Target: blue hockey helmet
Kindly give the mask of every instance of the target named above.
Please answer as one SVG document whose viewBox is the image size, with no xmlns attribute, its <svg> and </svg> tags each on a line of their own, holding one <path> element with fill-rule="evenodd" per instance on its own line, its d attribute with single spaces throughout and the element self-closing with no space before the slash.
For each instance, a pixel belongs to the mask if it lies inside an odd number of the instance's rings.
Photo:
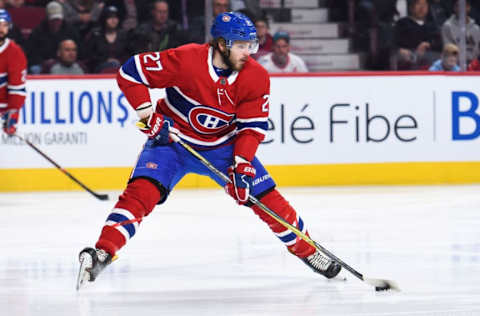
<svg viewBox="0 0 480 316">
<path fill-rule="evenodd" d="M 232 12 L 228 12 L 217 15 L 211 28 L 211 34 L 214 39 L 220 38 L 224 39 L 228 48 L 232 48 L 234 41 L 246 41 L 250 43 L 249 48 L 250 53 L 253 54 L 258 51 L 258 40 L 255 27 L 251 20 L 246 16 L 240 13 Z"/>
<path fill-rule="evenodd" d="M 0 21 L 4 21 L 11 25 L 12 21 L 9 12 L 4 9 L 0 9 Z"/>
</svg>

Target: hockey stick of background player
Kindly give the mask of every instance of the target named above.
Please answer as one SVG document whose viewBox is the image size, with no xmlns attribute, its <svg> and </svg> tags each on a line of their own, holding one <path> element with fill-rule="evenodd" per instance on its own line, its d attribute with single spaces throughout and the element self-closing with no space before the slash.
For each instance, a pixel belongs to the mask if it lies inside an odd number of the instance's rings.
<svg viewBox="0 0 480 316">
<path fill-rule="evenodd" d="M 374 287 L 376 291 L 382 291 L 391 289 L 399 291 L 400 290 L 397 284 L 391 280 L 367 278 L 344 262 L 322 246 L 313 240 L 294 226 L 290 224 L 283 218 L 254 197 L 250 195 L 248 200 L 262 209 L 266 213 L 286 228 L 289 229 L 308 243 L 328 256 L 337 262 L 356 277 L 368 284 Z M 170 136 L 174 142 L 179 144 L 195 157 L 210 170 L 226 182 L 231 182 L 231 180 L 214 166 L 200 154 L 190 146 L 181 140 L 176 134 L 170 133 Z M 136 126 L 145 125 L 141 122 L 138 122 Z"/>
<path fill-rule="evenodd" d="M 107 194 L 99 194 L 95 192 L 90 189 L 76 178 L 70 173 L 64 169 L 43 152 L 27 139 L 26 139 L 16 134 L 13 135 L 23 141 L 33 149 L 47 160 L 72 180 L 75 182 L 85 190 L 100 200 L 108 200 L 109 198 Z"/>
</svg>

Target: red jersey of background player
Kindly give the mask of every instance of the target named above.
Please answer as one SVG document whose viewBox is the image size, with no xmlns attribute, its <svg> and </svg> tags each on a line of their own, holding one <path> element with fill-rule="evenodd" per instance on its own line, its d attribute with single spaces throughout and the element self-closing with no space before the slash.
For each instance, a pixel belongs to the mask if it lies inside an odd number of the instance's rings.
<svg viewBox="0 0 480 316">
<path fill-rule="evenodd" d="M 247 133 L 253 136 L 260 142 L 264 139 L 268 125 L 269 99 L 270 83 L 268 73 L 253 59 L 249 58 L 240 72 L 234 71 L 229 77 L 219 77 L 212 64 L 213 48 L 208 45 L 188 44 L 181 47 L 160 52 L 152 52 L 139 54 L 132 57 L 124 64 L 119 72 L 117 80 L 128 101 L 134 109 L 139 110 L 142 106 L 151 102 L 146 88 L 166 88 L 166 97 L 158 101 L 156 111 L 172 118 L 178 128 L 178 136 L 197 147 L 212 148 L 231 141 L 234 136 L 239 133 Z"/>
<path fill-rule="evenodd" d="M 20 109 L 24 103 L 26 95 L 25 85 L 27 61 L 21 48 L 13 41 L 7 38 L 6 37 L 4 44 L 0 48 L 0 109 Z"/>
</svg>

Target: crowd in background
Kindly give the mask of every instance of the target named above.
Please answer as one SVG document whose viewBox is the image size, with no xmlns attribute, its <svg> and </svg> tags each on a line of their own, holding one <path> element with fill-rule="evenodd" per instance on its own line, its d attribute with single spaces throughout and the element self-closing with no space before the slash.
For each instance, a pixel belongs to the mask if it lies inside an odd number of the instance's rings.
<svg viewBox="0 0 480 316">
<path fill-rule="evenodd" d="M 192 42 L 205 43 L 205 1 L 199 0 L 0 0 L 0 8 L 8 9 L 15 24 L 8 35 L 22 46 L 28 58 L 28 73 L 33 74 L 47 73 L 58 74 L 114 73 L 127 58 L 142 51 L 159 51 Z M 327 0 L 330 11 L 330 19 L 334 21 L 352 21 L 352 12 L 348 5 L 354 4 L 354 25 L 350 27 L 348 35 L 353 38 L 356 51 L 367 53 L 369 57 L 365 68 L 375 70 L 427 70 L 458 70 L 459 40 L 458 0 L 334 0 Z M 300 57 L 290 53 L 290 37 L 282 32 L 273 35 L 269 33 L 269 21 L 260 7 L 258 0 L 212 0 L 212 16 L 231 10 L 241 11 L 256 23 L 261 49 L 253 57 L 272 72 L 308 71 Z M 467 60 L 472 70 L 480 69 L 478 57 L 480 48 L 480 28 L 476 22 L 480 20 L 480 1 L 467 1 Z"/>
<path fill-rule="evenodd" d="M 354 37 L 357 49 L 369 52 L 369 60 L 367 68 L 381 70 L 385 69 L 400 70 L 460 70 L 458 58 L 461 34 L 459 15 L 460 0 L 356 0 L 355 16 L 355 28 Z M 480 28 L 476 21 L 480 21 L 480 0 L 466 0 L 466 60 L 470 70 L 477 70 L 478 59 L 480 46 Z M 346 8 L 341 6 L 346 1 L 336 1 L 335 5 L 339 14 L 338 18 L 342 18 L 341 14 Z"/>
</svg>

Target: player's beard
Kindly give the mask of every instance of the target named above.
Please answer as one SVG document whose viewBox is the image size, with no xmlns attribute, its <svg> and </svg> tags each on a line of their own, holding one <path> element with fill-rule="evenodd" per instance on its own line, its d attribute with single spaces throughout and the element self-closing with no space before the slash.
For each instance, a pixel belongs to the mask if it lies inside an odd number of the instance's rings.
<svg viewBox="0 0 480 316">
<path fill-rule="evenodd" d="M 4 43 L 5 39 L 6 40 L 8 33 L 1 33 L 0 31 L 0 43 Z"/>
<path fill-rule="evenodd" d="M 220 50 L 220 53 L 222 57 L 223 62 L 231 69 L 234 71 L 239 71 L 243 69 L 244 63 L 243 64 L 237 63 L 237 64 L 233 61 L 232 61 L 230 52 L 227 49 L 228 55 L 227 53 Z"/>
</svg>

